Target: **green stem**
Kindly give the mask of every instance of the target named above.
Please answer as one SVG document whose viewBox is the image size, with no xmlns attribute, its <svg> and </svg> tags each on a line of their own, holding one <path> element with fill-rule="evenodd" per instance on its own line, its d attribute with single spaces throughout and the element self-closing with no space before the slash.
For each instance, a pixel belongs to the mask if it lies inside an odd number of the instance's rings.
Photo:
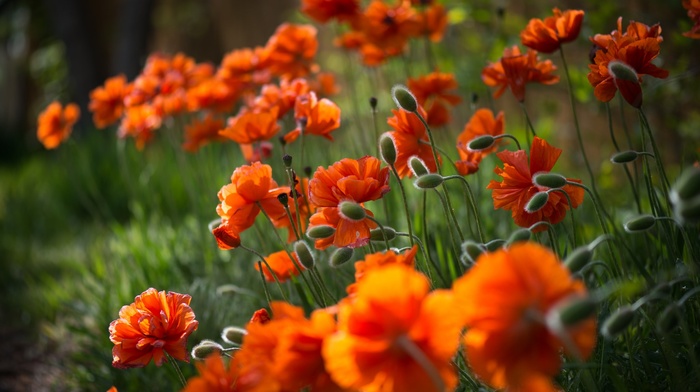
<svg viewBox="0 0 700 392">
<path fill-rule="evenodd" d="M 251 248 L 249 248 L 243 245 L 239 245 L 239 249 L 240 248 L 251 253 L 255 255 L 260 259 L 258 262 L 258 267 L 260 271 L 260 275 L 262 279 L 264 291 L 269 304 L 272 301 L 271 296 L 267 288 L 267 283 L 264 276 L 262 263 L 270 272 L 273 277 L 284 300 L 288 302 L 288 300 L 280 282 L 275 272 L 270 266 L 263 255 Z"/>
<path fill-rule="evenodd" d="M 408 206 L 406 193 L 401 179 L 394 165 L 392 163 L 390 166 L 392 172 L 396 179 L 398 183 L 401 194 L 405 214 L 406 218 L 411 246 L 414 242 L 414 238 L 412 228 L 411 217 L 410 212 Z"/>
<path fill-rule="evenodd" d="M 483 231 L 478 211 L 473 193 L 470 186 L 465 178 L 461 176 L 457 175 L 453 175 L 442 178 L 446 181 L 450 179 L 460 179 L 465 188 L 469 197 L 469 203 L 472 209 L 477 227 L 478 236 L 481 243 L 485 242 Z"/>
<path fill-rule="evenodd" d="M 174 368 L 179 380 L 183 387 L 187 386 L 187 382 L 179 366 L 174 358 L 166 351 L 164 351 L 164 353 L 168 360 L 168 362 L 172 364 L 173 368 Z"/>
</svg>

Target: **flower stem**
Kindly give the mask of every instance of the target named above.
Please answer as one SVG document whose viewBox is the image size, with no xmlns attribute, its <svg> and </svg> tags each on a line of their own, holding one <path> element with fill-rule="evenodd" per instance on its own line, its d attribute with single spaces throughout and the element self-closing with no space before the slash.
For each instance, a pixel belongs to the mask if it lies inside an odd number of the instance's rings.
<svg viewBox="0 0 700 392">
<path fill-rule="evenodd" d="M 169 363 L 171 363 L 173 367 L 174 368 L 179 380 L 183 387 L 185 387 L 187 383 L 187 382 L 179 366 L 174 358 L 166 351 L 164 351 Z"/>
<path fill-rule="evenodd" d="M 414 238 L 412 228 L 411 217 L 408 206 L 406 193 L 401 179 L 395 167 L 392 163 L 390 166 L 392 172 L 396 179 L 398 183 L 401 194 L 405 214 L 407 223 L 409 236 L 411 245 L 414 243 Z"/>
<path fill-rule="evenodd" d="M 420 348 L 410 339 L 405 335 L 401 335 L 396 341 L 398 346 L 416 362 L 427 374 L 433 383 L 436 391 L 444 391 L 446 387 L 443 380 L 435 366 Z"/>
</svg>

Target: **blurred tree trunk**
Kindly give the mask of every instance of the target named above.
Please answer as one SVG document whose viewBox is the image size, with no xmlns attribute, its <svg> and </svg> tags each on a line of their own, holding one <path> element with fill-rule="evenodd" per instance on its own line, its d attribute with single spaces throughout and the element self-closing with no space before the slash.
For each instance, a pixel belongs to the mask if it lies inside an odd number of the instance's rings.
<svg viewBox="0 0 700 392">
<path fill-rule="evenodd" d="M 128 80 L 131 80 L 139 74 L 146 56 L 148 48 L 148 40 L 153 26 L 151 22 L 154 0 L 123 0 L 121 5 L 116 37 L 115 49 L 111 69 L 111 74 L 114 75 L 122 73 L 126 75 Z"/>
</svg>

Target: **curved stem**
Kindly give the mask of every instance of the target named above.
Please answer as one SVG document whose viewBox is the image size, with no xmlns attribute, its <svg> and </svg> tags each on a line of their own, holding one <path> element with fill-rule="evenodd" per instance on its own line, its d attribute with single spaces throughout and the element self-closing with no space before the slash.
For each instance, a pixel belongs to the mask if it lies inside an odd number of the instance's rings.
<svg viewBox="0 0 700 392">
<path fill-rule="evenodd" d="M 411 246 L 414 242 L 412 228 L 411 217 L 407 202 L 407 198 L 404 186 L 400 177 L 396 169 L 394 164 L 390 165 L 391 170 L 397 181 L 399 185 L 400 190 L 406 218 Z"/>
<path fill-rule="evenodd" d="M 170 362 L 174 368 L 179 380 L 183 387 L 187 386 L 187 382 L 179 366 L 176 361 L 167 351 L 163 351 L 168 360 L 169 364 Z"/>
<path fill-rule="evenodd" d="M 397 345 L 415 361 L 427 374 L 433 383 L 436 391 L 444 391 L 446 387 L 443 380 L 435 366 L 421 349 L 406 335 L 401 335 L 396 340 Z"/>
<path fill-rule="evenodd" d="M 469 200 L 475 219 L 477 227 L 478 237 L 479 235 L 479 241 L 483 243 L 485 241 L 481 223 L 480 220 L 478 210 L 476 206 L 475 199 L 471 188 L 466 179 L 461 176 L 457 175 L 448 176 L 443 178 L 444 180 L 455 179 L 459 179 L 465 187 L 469 196 Z"/>
<path fill-rule="evenodd" d="M 258 262 L 258 267 L 263 284 L 263 288 L 265 293 L 266 298 L 269 304 L 272 301 L 271 296 L 267 288 L 267 286 L 263 271 L 263 264 L 269 271 L 275 281 L 284 300 L 288 302 L 284 291 L 275 271 L 269 265 L 264 256 L 255 250 L 247 247 L 243 245 L 239 245 L 239 249 L 240 248 L 251 253 L 255 255 L 260 259 Z"/>
</svg>

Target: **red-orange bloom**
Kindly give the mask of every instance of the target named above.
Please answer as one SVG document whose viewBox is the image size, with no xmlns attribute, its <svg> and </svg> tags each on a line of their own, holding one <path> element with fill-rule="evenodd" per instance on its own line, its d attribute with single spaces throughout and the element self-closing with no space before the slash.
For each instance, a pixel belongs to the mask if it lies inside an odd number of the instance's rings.
<svg viewBox="0 0 700 392">
<path fill-rule="evenodd" d="M 387 123 L 395 130 L 389 132 L 394 142 L 397 153 L 396 160 L 394 164 L 400 178 L 411 177 L 413 176 L 408 163 L 409 159 L 413 156 L 417 156 L 423 161 L 430 172 L 437 172 L 437 168 L 433 154 L 426 131 L 425 126 L 414 113 L 399 109 L 392 109 L 393 116 L 387 119 Z M 426 114 L 425 110 L 419 106 L 418 111 L 425 118 Z"/>
<path fill-rule="evenodd" d="M 583 282 L 572 279 L 570 273 L 550 250 L 535 243 L 521 243 L 492 253 L 485 253 L 477 259 L 475 266 L 453 284 L 456 311 L 464 314 L 467 330 L 464 340 L 467 361 L 475 375 L 494 388 L 522 391 L 556 391 L 551 379 L 559 372 L 561 365 L 561 350 L 582 360 L 586 359 L 592 352 L 596 341 L 596 317 L 591 317 L 573 326 L 565 328 L 550 325 L 545 321 L 552 309 L 570 299 L 588 296 Z"/>
<path fill-rule="evenodd" d="M 329 140 L 333 141 L 333 137 L 329 133 L 340 127 L 340 108 L 334 103 L 328 99 L 324 98 L 318 100 L 314 91 L 297 97 L 295 105 L 295 118 L 299 126 L 295 129 L 283 137 L 288 144 L 297 139 L 302 133 L 322 136 Z"/>
<path fill-rule="evenodd" d="M 464 176 L 478 171 L 479 164 L 483 157 L 496 150 L 501 139 L 497 140 L 491 148 L 479 151 L 471 151 L 468 147 L 469 142 L 478 137 L 485 135 L 497 136 L 504 134 L 505 125 L 504 114 L 501 110 L 495 118 L 492 110 L 481 108 L 476 111 L 465 126 L 462 132 L 457 138 L 457 148 L 461 159 L 455 163 L 457 170 Z"/>
<path fill-rule="evenodd" d="M 255 311 L 250 320 L 249 323 L 255 323 L 264 324 L 270 321 L 270 316 L 268 312 L 265 308 L 262 308 L 256 311 Z"/>
<path fill-rule="evenodd" d="M 208 114 L 204 119 L 194 119 L 191 124 L 185 126 L 185 140 L 183 144 L 183 150 L 190 152 L 196 152 L 197 150 L 211 141 L 221 141 L 226 140 L 218 133 L 223 127 L 223 120 L 219 118 L 215 118 L 212 114 Z"/>
<path fill-rule="evenodd" d="M 124 107 L 124 97 L 129 93 L 130 87 L 124 75 L 119 75 L 106 80 L 104 86 L 94 89 L 90 94 L 89 110 L 93 113 L 93 121 L 97 128 L 101 129 L 106 127 L 117 121 L 123 115 Z"/>
<path fill-rule="evenodd" d="M 203 362 L 196 362 L 195 365 L 200 375 L 193 377 L 188 380 L 186 385 L 181 392 L 240 392 L 252 390 L 252 385 L 256 380 L 240 376 L 240 362 L 235 356 L 228 362 L 228 370 L 223 359 L 219 353 L 210 354 Z"/>
<path fill-rule="evenodd" d="M 277 113 L 278 109 L 275 107 L 268 111 L 257 111 L 243 110 L 237 116 L 229 118 L 227 123 L 227 127 L 219 132 L 222 136 L 241 144 L 251 144 L 259 141 L 268 140 L 275 136 L 281 127 L 277 122 L 278 117 Z"/>
<path fill-rule="evenodd" d="M 137 149 L 141 150 L 145 147 L 146 143 L 152 139 L 155 131 L 161 126 L 162 118 L 153 106 L 146 104 L 128 107 L 118 129 L 118 136 L 121 138 L 130 137 L 134 137 Z"/>
<path fill-rule="evenodd" d="M 491 181 L 486 188 L 494 190 L 492 194 L 495 209 L 502 209 L 511 210 L 514 221 L 519 227 L 529 227 L 540 221 L 544 221 L 554 224 L 561 222 L 564 218 L 569 206 L 565 195 L 558 191 L 550 192 L 548 201 L 544 207 L 533 213 L 525 212 L 525 207 L 533 195 L 548 188 L 542 189 L 534 184 L 532 178 L 534 174 L 550 172 L 563 150 L 551 146 L 545 140 L 535 137 L 532 144 L 529 163 L 525 150 L 514 151 L 503 151 L 497 154 L 504 164 L 503 169 L 496 167 L 494 172 L 503 178 L 502 182 Z M 582 188 L 571 185 L 567 185 L 562 188 L 568 195 L 571 200 L 571 208 L 577 208 L 583 201 L 584 192 Z M 578 179 L 567 178 L 568 181 L 581 183 Z M 546 228 L 539 226 L 532 231 L 541 231 Z"/>
<path fill-rule="evenodd" d="M 273 74 L 278 76 L 292 79 L 305 76 L 317 67 L 313 61 L 318 48 L 317 29 L 310 25 L 299 25 L 284 23 L 278 27 L 275 33 L 268 41 L 265 48 L 265 64 L 268 70 Z"/>
<path fill-rule="evenodd" d="M 610 34 L 597 34 L 590 38 L 590 40 L 598 49 L 607 50 L 607 47 L 612 43 L 619 47 L 622 47 L 636 41 L 648 38 L 655 38 L 659 43 L 663 41 L 661 35 L 662 29 L 658 23 L 650 26 L 640 22 L 631 21 L 624 32 L 622 28 L 622 17 L 617 18 L 617 29 L 612 31 Z"/>
<path fill-rule="evenodd" d="M 68 104 L 64 107 L 58 102 L 54 100 L 38 117 L 37 139 L 48 149 L 53 149 L 57 147 L 70 136 L 74 124 L 78 121 L 80 113 L 79 107 L 73 103 Z"/>
<path fill-rule="evenodd" d="M 543 20 L 534 18 L 530 20 L 525 29 L 521 32 L 520 36 L 522 44 L 530 48 L 543 53 L 551 53 L 559 49 L 561 44 L 573 41 L 578 37 L 584 15 L 584 11 L 580 10 L 567 10 L 562 13 L 558 8 L 553 8 L 553 16 L 548 17 Z"/>
<path fill-rule="evenodd" d="M 429 125 L 436 126 L 446 125 L 450 121 L 449 106 L 455 106 L 461 102 L 461 97 L 450 91 L 456 90 L 458 86 L 454 74 L 448 73 L 434 72 L 418 78 L 410 78 L 408 81 L 408 87 L 414 95 L 419 105 L 423 106 L 427 112 L 427 121 Z"/>
<path fill-rule="evenodd" d="M 261 85 L 269 82 L 271 77 L 269 71 L 265 70 L 264 63 L 265 54 L 263 47 L 257 47 L 253 49 L 249 48 L 237 49 L 230 52 L 225 55 L 216 73 L 216 78 L 223 81 L 232 91 L 235 96 L 240 96 L 246 93 L 252 93 L 256 85 Z"/>
<path fill-rule="evenodd" d="M 259 95 L 254 99 L 252 107 L 256 111 L 270 111 L 276 107 L 277 109 L 277 118 L 280 119 L 288 112 L 294 108 L 297 97 L 310 92 L 310 86 L 306 79 L 300 78 L 291 80 L 283 79 L 278 86 L 274 84 L 267 84 L 263 86 Z"/>
<path fill-rule="evenodd" d="M 694 24 L 690 31 L 683 33 L 683 35 L 689 38 L 696 39 L 700 39 L 700 0 L 683 0 L 682 3 L 683 7 L 687 10 L 687 16 L 692 20 Z"/>
<path fill-rule="evenodd" d="M 132 304 L 121 308 L 118 319 L 111 322 L 109 327 L 110 339 L 115 345 L 112 351 L 113 357 L 113 366 L 119 368 L 144 367 L 153 359 L 156 365 L 160 366 L 166 359 L 165 353 L 178 360 L 189 361 L 189 354 L 186 348 L 187 337 L 199 326 L 190 305 L 191 296 L 172 292 L 158 291 L 153 288 L 149 289 L 137 296 Z"/>
<path fill-rule="evenodd" d="M 263 265 L 262 267 L 266 282 L 275 282 L 275 275 L 280 282 L 284 282 L 290 279 L 291 277 L 299 274 L 297 266 L 301 269 L 303 269 L 295 253 L 293 253 L 294 261 L 289 257 L 289 252 L 282 250 L 284 251 L 274 252 L 264 259 L 268 263 Z M 255 267 L 259 272 L 260 268 L 259 263 Z"/>
<path fill-rule="evenodd" d="M 516 46 L 504 49 L 504 54 L 499 62 L 490 64 L 482 70 L 482 79 L 486 85 L 497 88 L 494 94 L 494 98 L 499 98 L 508 87 L 518 101 L 523 102 L 525 98 L 525 86 L 527 83 L 534 82 L 548 85 L 558 83 L 559 77 L 552 74 L 556 68 L 550 60 L 542 61 L 538 60 L 537 52 L 533 50 L 528 50 L 527 54 L 521 54 L 520 49 Z"/>
<path fill-rule="evenodd" d="M 396 48 L 403 47 L 410 37 L 417 36 L 420 32 L 421 26 L 418 14 L 407 2 L 398 2 L 393 6 L 379 0 L 375 0 L 365 9 L 361 23 L 363 31 L 371 43 L 381 48 Z"/>
<path fill-rule="evenodd" d="M 419 15 L 422 27 L 422 34 L 427 36 L 432 42 L 438 42 L 442 40 L 448 21 L 448 17 L 447 12 L 443 5 L 435 3 L 425 8 Z"/>
<path fill-rule="evenodd" d="M 332 19 L 336 19 L 340 21 L 351 20 L 359 15 L 360 5 L 358 0 L 302 0 L 302 6 L 301 11 L 313 19 L 321 23 L 326 23 Z"/>
<path fill-rule="evenodd" d="M 457 378 L 451 360 L 459 345 L 459 337 L 463 323 L 459 314 L 454 311 L 455 304 L 452 295 L 446 290 L 437 290 L 429 293 L 430 284 L 423 275 L 404 265 L 392 265 L 370 271 L 357 285 L 356 295 L 350 300 L 342 301 L 338 306 L 338 331 L 326 339 L 323 348 L 325 367 L 335 382 L 344 387 L 372 391 L 440 391 L 451 390 L 457 385 Z"/>
<path fill-rule="evenodd" d="M 219 112 L 229 112 L 238 98 L 238 92 L 229 86 L 222 80 L 216 77 L 212 77 L 187 90 L 186 96 L 187 100 L 187 106 L 189 111 L 195 111 L 203 109 L 210 109 Z"/>
<path fill-rule="evenodd" d="M 402 265 L 413 268 L 415 264 L 415 256 L 418 249 L 416 244 L 411 249 L 402 253 L 398 253 L 393 250 L 388 250 L 385 252 L 378 252 L 366 255 L 363 260 L 355 262 L 354 266 L 355 268 L 355 282 L 347 287 L 347 293 L 352 294 L 356 293 L 357 282 L 360 282 L 368 272 L 391 265 Z"/>
</svg>

